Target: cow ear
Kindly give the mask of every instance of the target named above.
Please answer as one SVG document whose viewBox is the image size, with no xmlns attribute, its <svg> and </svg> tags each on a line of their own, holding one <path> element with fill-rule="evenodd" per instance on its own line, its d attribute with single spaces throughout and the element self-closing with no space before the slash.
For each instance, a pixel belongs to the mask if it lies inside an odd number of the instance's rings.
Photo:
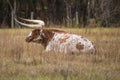
<svg viewBox="0 0 120 80">
<path fill-rule="evenodd" d="M 43 29 L 40 30 L 40 35 L 44 36 L 45 38 L 45 35 L 43 31 Z"/>
<path fill-rule="evenodd" d="M 43 31 L 43 29 L 40 29 L 40 33 L 44 32 Z"/>
<path fill-rule="evenodd" d="M 40 34 L 41 36 L 43 31 L 41 28 L 39 32 Z"/>
</svg>

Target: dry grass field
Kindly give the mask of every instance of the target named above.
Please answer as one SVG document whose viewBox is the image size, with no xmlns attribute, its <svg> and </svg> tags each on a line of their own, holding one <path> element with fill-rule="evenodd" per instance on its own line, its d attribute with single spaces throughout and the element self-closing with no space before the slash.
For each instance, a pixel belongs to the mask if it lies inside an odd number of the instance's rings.
<svg viewBox="0 0 120 80">
<path fill-rule="evenodd" d="M 25 38 L 29 33 L 32 29 L 0 29 L 0 80 L 120 80 L 120 28 L 71 28 L 62 28 L 59 30 L 63 30 L 68 32 L 76 34 L 81 35 L 88 38 L 89 40 L 93 41 L 95 45 L 97 50 L 96 55 L 91 54 L 71 55 L 64 54 L 58 53 L 51 53 L 45 54 L 43 48 L 40 44 L 31 43 L 27 43 L 25 42 Z"/>
</svg>

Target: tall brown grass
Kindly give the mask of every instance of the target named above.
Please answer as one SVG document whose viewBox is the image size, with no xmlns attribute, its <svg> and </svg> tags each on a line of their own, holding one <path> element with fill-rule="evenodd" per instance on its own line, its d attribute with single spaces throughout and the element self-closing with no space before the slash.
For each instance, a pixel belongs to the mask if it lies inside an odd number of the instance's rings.
<svg viewBox="0 0 120 80">
<path fill-rule="evenodd" d="M 120 80 L 120 28 L 80 28 L 82 29 L 77 28 L 71 29 L 73 28 L 63 28 L 59 30 L 63 30 L 67 32 L 76 34 L 81 35 L 88 38 L 89 39 L 94 42 L 94 46 L 95 45 L 97 50 L 96 55 L 89 54 L 77 55 L 71 55 L 56 53 L 51 53 L 45 54 L 44 51 L 43 47 L 39 44 L 31 43 L 27 43 L 25 42 L 25 38 L 29 33 L 32 29 L 1 29 L 0 32 L 0 80 L 9 80 L 7 79 L 16 80 L 24 80 L 28 79 L 33 80 L 46 80 L 44 79 L 53 80 L 102 80 Z"/>
</svg>

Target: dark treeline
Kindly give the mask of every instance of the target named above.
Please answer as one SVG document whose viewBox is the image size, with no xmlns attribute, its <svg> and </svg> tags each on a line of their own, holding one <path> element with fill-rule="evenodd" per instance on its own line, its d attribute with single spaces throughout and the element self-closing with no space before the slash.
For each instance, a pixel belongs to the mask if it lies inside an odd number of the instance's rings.
<svg viewBox="0 0 120 80">
<path fill-rule="evenodd" d="M 88 25 L 94 24 L 94 26 L 99 26 L 108 27 L 113 26 L 117 27 L 120 26 L 120 0 L 0 0 L 0 27 L 11 27 L 12 13 L 12 7 L 14 10 L 14 18 L 15 16 L 15 15 L 24 18 L 31 18 L 31 15 L 33 15 L 34 19 L 39 19 L 44 20 L 47 25 L 52 25 L 50 24 L 56 25 L 60 25 L 73 26 L 71 27 L 78 26 L 82 26 L 84 27 Z"/>
</svg>

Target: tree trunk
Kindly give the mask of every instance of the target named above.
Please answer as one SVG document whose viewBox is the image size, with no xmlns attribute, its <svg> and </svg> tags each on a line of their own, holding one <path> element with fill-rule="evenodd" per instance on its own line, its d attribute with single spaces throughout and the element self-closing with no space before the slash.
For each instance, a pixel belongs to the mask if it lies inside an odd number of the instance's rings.
<svg viewBox="0 0 120 80">
<path fill-rule="evenodd" d="M 76 25 L 80 24 L 79 23 L 78 15 L 78 11 L 76 11 Z"/>
<path fill-rule="evenodd" d="M 14 28 L 14 11 L 11 11 L 11 28 Z"/>
<path fill-rule="evenodd" d="M 70 1 L 69 0 L 65 0 L 66 8 L 66 15 L 67 25 L 69 28 L 72 24 L 71 13 L 71 8 Z"/>
</svg>

